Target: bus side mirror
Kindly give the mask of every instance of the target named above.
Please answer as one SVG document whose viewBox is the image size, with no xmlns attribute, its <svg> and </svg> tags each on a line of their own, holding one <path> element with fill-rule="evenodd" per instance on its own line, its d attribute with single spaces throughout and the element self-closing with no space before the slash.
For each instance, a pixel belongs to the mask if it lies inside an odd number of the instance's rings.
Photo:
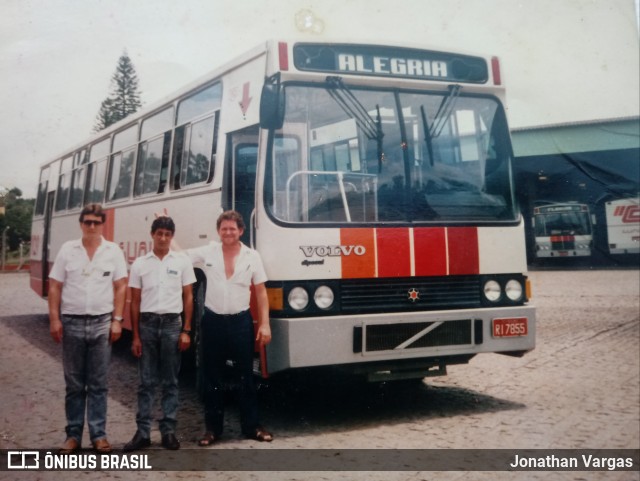
<svg viewBox="0 0 640 481">
<path fill-rule="evenodd" d="M 260 126 L 265 129 L 280 129 L 284 123 L 285 103 L 285 98 L 281 90 L 279 75 L 267 79 L 262 89 L 260 104 Z"/>
</svg>

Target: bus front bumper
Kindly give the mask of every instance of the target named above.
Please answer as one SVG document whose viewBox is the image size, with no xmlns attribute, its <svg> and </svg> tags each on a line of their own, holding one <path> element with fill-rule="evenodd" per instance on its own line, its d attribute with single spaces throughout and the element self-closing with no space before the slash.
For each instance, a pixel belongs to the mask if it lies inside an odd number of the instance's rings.
<svg viewBox="0 0 640 481">
<path fill-rule="evenodd" d="M 326 317 L 288 318 L 271 318 L 272 341 L 267 348 L 267 369 L 270 374 L 289 369 L 321 366 L 364 365 L 384 362 L 388 366 L 405 364 L 411 360 L 437 359 L 440 364 L 448 359 L 455 360 L 468 359 L 479 353 L 492 352 L 510 354 L 527 352 L 535 348 L 536 323 L 535 309 L 532 305 L 510 307 L 418 312 Z"/>
</svg>

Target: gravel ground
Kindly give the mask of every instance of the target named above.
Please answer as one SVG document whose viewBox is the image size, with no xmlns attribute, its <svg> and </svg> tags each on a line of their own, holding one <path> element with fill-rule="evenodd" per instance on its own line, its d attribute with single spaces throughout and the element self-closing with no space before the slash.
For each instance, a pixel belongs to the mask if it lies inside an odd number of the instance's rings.
<svg viewBox="0 0 640 481">
<path fill-rule="evenodd" d="M 486 449 L 638 449 L 640 445 L 640 272 L 628 270 L 536 271 L 530 273 L 534 288 L 533 302 L 537 307 L 537 348 L 520 359 L 491 354 L 476 357 L 467 365 L 450 367 L 447 376 L 411 383 L 374 385 L 340 384 L 320 379 L 275 381 L 261 391 L 263 421 L 277 436 L 271 445 L 241 440 L 235 408 L 230 406 L 224 439 L 211 453 L 231 448 L 250 457 L 259 449 Z M 53 449 L 64 441 L 64 392 L 60 347 L 49 338 L 45 302 L 30 291 L 26 274 L 0 274 L 0 449 Z M 474 480 L 640 480 L 638 472 L 397 472 L 364 471 L 264 472 L 247 471 L 101 472 L 0 472 L 0 479 L 95 479 L 336 480 L 340 479 L 363 480 Z M 108 433 L 114 447 L 121 447 L 135 432 L 137 371 L 125 341 L 116 344 L 111 368 Z M 190 375 L 183 375 L 178 435 L 184 446 L 178 454 L 160 451 L 170 457 L 186 454 L 202 430 L 202 410 Z M 159 435 L 156 429 L 151 437 L 157 450 Z"/>
</svg>

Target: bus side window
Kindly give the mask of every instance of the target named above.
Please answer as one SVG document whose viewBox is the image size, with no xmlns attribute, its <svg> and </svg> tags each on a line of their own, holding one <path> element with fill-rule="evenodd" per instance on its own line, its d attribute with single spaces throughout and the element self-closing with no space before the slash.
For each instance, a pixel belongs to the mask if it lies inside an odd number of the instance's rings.
<svg viewBox="0 0 640 481">
<path fill-rule="evenodd" d="M 85 199 L 85 203 L 102 203 L 104 199 L 104 191 L 106 176 L 107 159 L 105 158 L 98 161 L 90 163 L 88 167 L 86 192 Z"/>
<path fill-rule="evenodd" d="M 219 117 L 219 113 L 217 111 L 213 116 L 188 124 L 176 129 L 176 137 L 174 145 L 174 153 L 171 172 L 172 178 L 172 189 L 178 189 L 210 182 L 214 175 L 216 159 Z"/>
<path fill-rule="evenodd" d="M 69 195 L 69 209 L 78 208 L 82 206 L 85 182 L 85 178 L 86 170 L 84 165 L 73 170 L 71 183 L 71 187 Z"/>
<path fill-rule="evenodd" d="M 185 125 L 175 130 L 174 147 L 174 151 L 172 156 L 171 175 L 171 189 L 176 190 L 180 189 L 180 174 L 182 159 L 184 148 L 185 131 L 189 129 L 189 125 Z"/>
<path fill-rule="evenodd" d="M 132 184 L 135 153 L 135 148 L 131 148 L 113 155 L 112 154 L 109 179 L 109 188 L 107 200 L 114 201 L 127 198 L 130 196 Z"/>
<path fill-rule="evenodd" d="M 61 166 L 57 191 L 56 195 L 55 210 L 60 211 L 67 209 L 67 204 L 69 192 L 72 162 L 72 157 L 67 158 L 63 159 Z"/>
<path fill-rule="evenodd" d="M 37 198 L 35 206 L 35 215 L 39 216 L 44 214 L 45 208 L 46 198 L 48 190 L 49 173 L 50 171 L 49 167 L 44 167 L 41 171 L 40 179 L 38 189 Z"/>
<path fill-rule="evenodd" d="M 169 154 L 171 139 L 171 132 L 169 131 L 163 135 L 152 140 L 142 142 L 139 147 L 138 162 L 136 180 L 134 190 L 134 195 L 137 196 L 154 193 L 162 193 L 166 184 L 169 158 Z"/>
</svg>

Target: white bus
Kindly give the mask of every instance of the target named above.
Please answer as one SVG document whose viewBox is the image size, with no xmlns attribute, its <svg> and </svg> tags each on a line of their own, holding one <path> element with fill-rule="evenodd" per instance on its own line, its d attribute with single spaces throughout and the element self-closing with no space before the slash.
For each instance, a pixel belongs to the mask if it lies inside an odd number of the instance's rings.
<svg viewBox="0 0 640 481">
<path fill-rule="evenodd" d="M 567 202 L 534 207 L 534 226 L 536 249 L 536 258 L 558 258 L 591 256 L 593 247 L 593 220 L 587 205 L 578 203 Z"/>
<path fill-rule="evenodd" d="M 607 229 L 608 248 L 610 254 L 640 254 L 640 197 L 611 200 L 605 203 L 605 209 Z"/>
<path fill-rule="evenodd" d="M 267 271 L 273 342 L 256 356 L 256 369 L 263 377 L 293 369 L 331 366 L 375 380 L 406 379 L 445 374 L 447 365 L 465 363 L 477 354 L 488 352 L 521 355 L 535 348 L 535 308 L 529 304 L 524 227 L 514 195 L 513 154 L 504 107 L 504 93 L 497 59 L 411 47 L 367 44 L 269 41 L 153 106 L 127 118 L 51 160 L 42 166 L 33 226 L 31 287 L 46 296 L 48 269 L 63 241 L 78 236 L 78 211 L 86 202 L 102 202 L 107 210 L 106 236 L 120 244 L 129 262 L 151 249 L 149 231 L 155 213 L 165 208 L 177 223 L 176 241 L 185 249 L 216 240 L 215 219 L 224 210 L 237 209 L 248 222 L 243 241 L 259 250 Z M 206 285 L 199 270 L 196 298 L 200 307 Z M 200 352 L 197 314 L 194 331 L 196 351 Z"/>
</svg>

